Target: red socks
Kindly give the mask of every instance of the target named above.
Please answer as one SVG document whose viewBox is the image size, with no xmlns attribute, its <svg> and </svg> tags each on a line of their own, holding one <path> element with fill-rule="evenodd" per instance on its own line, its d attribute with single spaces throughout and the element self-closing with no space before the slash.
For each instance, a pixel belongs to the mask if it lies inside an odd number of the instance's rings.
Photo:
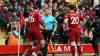
<svg viewBox="0 0 100 56">
<path fill-rule="evenodd" d="M 76 49 L 75 51 L 75 46 L 71 46 L 71 48 L 72 56 L 76 56 L 75 55 Z M 79 55 L 80 56 L 82 55 L 81 46 L 77 46 L 77 50 Z"/>
<path fill-rule="evenodd" d="M 34 51 L 35 53 L 36 55 L 37 53 L 41 48 L 43 44 L 40 42 L 36 47 Z"/>
<path fill-rule="evenodd" d="M 75 56 L 75 46 L 71 46 L 71 48 L 72 56 Z"/>
<path fill-rule="evenodd" d="M 32 52 L 32 46 L 30 44 L 28 47 L 28 56 L 31 56 Z"/>
<path fill-rule="evenodd" d="M 77 48 L 79 56 L 81 56 L 82 55 L 81 46 L 77 46 Z"/>
<path fill-rule="evenodd" d="M 36 47 L 34 51 L 35 54 L 37 54 L 37 52 L 41 49 L 42 45 L 42 43 L 39 43 Z M 28 48 L 28 56 L 31 56 L 32 52 L 32 50 L 33 50 L 31 45 L 29 45 Z"/>
</svg>

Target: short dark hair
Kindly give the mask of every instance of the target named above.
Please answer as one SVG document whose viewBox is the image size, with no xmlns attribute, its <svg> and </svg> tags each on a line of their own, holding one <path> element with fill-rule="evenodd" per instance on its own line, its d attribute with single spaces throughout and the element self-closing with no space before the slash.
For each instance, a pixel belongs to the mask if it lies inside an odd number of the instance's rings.
<svg viewBox="0 0 100 56">
<path fill-rule="evenodd" d="M 39 8 L 38 5 L 34 5 L 33 8 L 35 10 L 37 10 Z"/>
<path fill-rule="evenodd" d="M 72 10 L 76 9 L 75 8 L 75 5 L 71 4 L 66 7 L 68 7 Z"/>
</svg>

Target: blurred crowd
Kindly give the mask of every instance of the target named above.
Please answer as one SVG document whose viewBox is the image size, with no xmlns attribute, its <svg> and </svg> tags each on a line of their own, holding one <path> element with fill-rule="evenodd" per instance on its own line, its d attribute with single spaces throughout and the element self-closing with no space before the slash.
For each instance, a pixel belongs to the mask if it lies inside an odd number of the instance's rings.
<svg viewBox="0 0 100 56">
<path fill-rule="evenodd" d="M 63 19 L 65 14 L 69 12 L 67 6 L 65 6 L 69 4 L 69 2 L 65 2 L 68 0 L 64 1 L 66 0 L 2 0 L 4 1 L 0 0 L 0 29 L 4 29 L 8 32 L 12 30 L 12 26 L 11 28 L 12 24 L 13 26 L 12 22 L 21 22 L 21 35 L 23 35 L 23 38 L 27 38 L 24 36 L 28 35 L 24 33 L 27 32 L 27 22 L 26 22 L 29 17 L 29 13 L 34 10 L 33 9 L 32 7 L 35 5 L 38 5 L 39 7 L 39 11 L 42 17 L 44 16 L 44 12 L 48 9 L 50 10 L 52 16 L 56 18 L 57 22 L 57 29 L 55 33 L 54 38 L 55 39 L 54 42 L 57 43 L 68 43 L 67 34 L 65 34 L 63 26 Z M 99 4 L 95 6 L 93 6 L 93 2 L 95 1 L 91 0 L 78 0 L 78 8 L 77 8 L 74 10 L 78 13 L 87 20 L 87 21 L 86 25 L 85 25 L 81 27 L 80 25 L 81 34 L 80 32 L 81 39 L 81 43 L 90 43 L 93 36 L 92 31 L 90 31 L 90 28 L 93 22 L 95 22 L 95 20 L 98 16 L 100 20 L 100 2 L 99 0 Z M 74 2 L 73 4 L 75 4 Z"/>
</svg>

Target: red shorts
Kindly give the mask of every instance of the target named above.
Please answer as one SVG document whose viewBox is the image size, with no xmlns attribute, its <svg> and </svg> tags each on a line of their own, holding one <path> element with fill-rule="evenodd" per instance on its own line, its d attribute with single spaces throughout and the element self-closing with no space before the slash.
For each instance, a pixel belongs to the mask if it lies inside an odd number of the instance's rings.
<svg viewBox="0 0 100 56">
<path fill-rule="evenodd" d="M 38 40 L 36 41 L 43 40 L 44 39 L 42 33 L 39 31 L 41 30 L 29 29 L 28 35 L 29 39 L 29 41 L 31 41 Z"/>
<path fill-rule="evenodd" d="M 76 42 L 80 42 L 80 33 L 79 28 L 71 28 L 70 30 L 69 28 L 68 35 L 68 41 L 71 42 L 75 41 Z"/>
</svg>

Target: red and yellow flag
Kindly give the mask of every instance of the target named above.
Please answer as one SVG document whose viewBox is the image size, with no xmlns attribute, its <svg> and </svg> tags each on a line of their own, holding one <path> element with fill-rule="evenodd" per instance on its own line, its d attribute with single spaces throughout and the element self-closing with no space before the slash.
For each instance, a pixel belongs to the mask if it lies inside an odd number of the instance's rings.
<svg viewBox="0 0 100 56">
<path fill-rule="evenodd" d="M 49 44 L 48 42 L 48 47 L 47 52 L 52 53 L 54 52 L 54 49 L 53 44 L 51 40 L 51 38 Z"/>
</svg>

